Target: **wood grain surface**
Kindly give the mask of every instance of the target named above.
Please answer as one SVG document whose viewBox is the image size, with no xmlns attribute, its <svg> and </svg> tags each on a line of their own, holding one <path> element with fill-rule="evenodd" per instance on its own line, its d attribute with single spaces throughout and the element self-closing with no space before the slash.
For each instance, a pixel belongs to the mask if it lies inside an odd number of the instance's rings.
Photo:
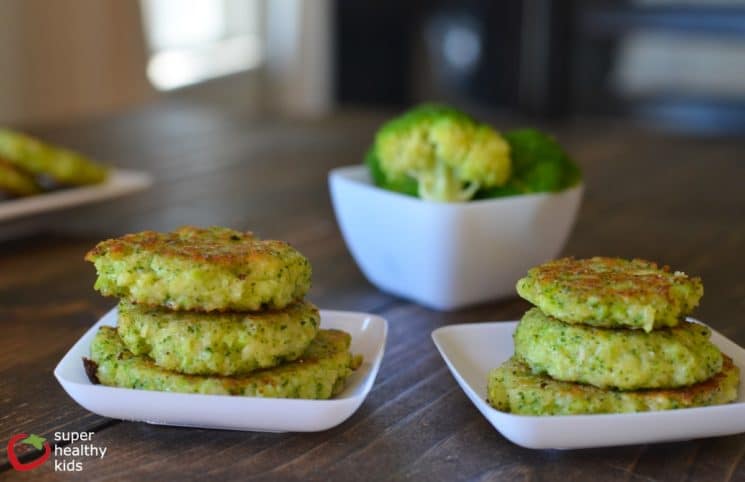
<svg viewBox="0 0 745 482">
<path fill-rule="evenodd" d="M 7 480 L 50 480 L 68 477 L 89 480 L 424 480 L 474 480 L 745 481 L 745 435 L 662 444 L 574 451 L 528 450 L 508 442 L 483 418 L 452 379 L 429 337 L 433 329 L 453 323 L 517 319 L 529 306 L 517 297 L 450 313 L 434 312 L 382 293 L 366 281 L 345 248 L 330 206 L 325 176 L 332 167 L 358 163 L 383 113 L 347 112 L 317 121 L 290 120 L 235 111 L 219 111 L 179 102 L 163 102 L 119 117 L 31 131 L 122 167 L 148 169 L 157 179 L 152 190 L 129 198 L 78 209 L 50 221 L 50 226 L 68 228 L 77 234 L 42 233 L 0 244 L 0 441 L 24 430 L 49 437 L 56 431 L 93 431 L 96 445 L 109 447 L 104 460 L 86 459 L 83 474 L 54 473 L 51 463 L 25 474 L 11 469 L 4 452 L 0 460 L 0 478 Z M 325 432 L 306 434 L 266 434 L 164 427 L 106 419 L 87 412 L 65 394 L 51 373 L 64 353 L 114 302 L 93 292 L 94 271 L 81 257 L 99 239 L 143 229 L 168 230 L 183 224 L 227 225 L 290 241 L 312 260 L 315 282 L 309 298 L 323 308 L 375 312 L 389 319 L 390 331 L 386 355 L 375 386 L 360 410 L 342 425 Z M 745 346 L 745 261 L 745 141 L 689 138 L 647 131 L 624 124 L 588 120 L 548 127 L 583 165 L 587 189 L 578 221 L 564 252 L 574 256 L 608 255 L 649 258 L 703 277 L 706 293 L 697 316 L 739 344 Z M 498 126 L 516 127 L 498 119 Z"/>
</svg>

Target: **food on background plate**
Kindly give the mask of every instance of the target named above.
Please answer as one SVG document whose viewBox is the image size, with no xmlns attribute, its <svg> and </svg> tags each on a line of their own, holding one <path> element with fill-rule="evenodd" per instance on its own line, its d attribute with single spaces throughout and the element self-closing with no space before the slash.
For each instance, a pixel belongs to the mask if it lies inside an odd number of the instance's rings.
<svg viewBox="0 0 745 482">
<path fill-rule="evenodd" d="M 284 241 L 258 239 L 251 233 L 244 233 L 221 227 L 201 228 L 187 226 L 168 233 L 149 231 L 131 234 L 101 242 L 86 255 L 86 260 L 93 262 L 98 272 L 95 288 L 104 295 L 125 298 L 139 304 L 164 307 L 175 310 L 216 311 L 254 311 L 264 309 L 281 309 L 302 298 L 311 286 L 311 267 L 308 259 Z"/>
<path fill-rule="evenodd" d="M 339 330 L 321 330 L 318 308 L 302 299 L 310 286 L 311 268 L 307 259 L 286 242 L 257 239 L 253 234 L 220 227 L 202 228 L 186 226 L 170 233 L 142 232 L 100 242 L 85 258 L 94 263 L 99 275 L 95 287 L 105 294 L 120 296 L 117 328 L 101 327 L 92 342 L 90 357 L 83 360 L 91 382 L 120 387 L 193 393 L 316 399 L 329 398 L 343 389 L 346 379 L 361 364 L 361 358 L 350 354 L 351 335 Z"/>
<path fill-rule="evenodd" d="M 599 387 L 626 390 L 649 388 L 672 388 L 690 385 L 706 380 L 720 371 L 722 367 L 722 355 L 719 350 L 710 340 L 711 331 L 707 326 L 683 321 L 676 327 L 657 330 L 647 333 L 641 330 L 600 328 L 578 324 L 567 324 L 544 314 L 537 308 L 532 308 L 523 317 L 514 334 L 515 354 L 527 364 L 536 373 L 544 373 L 557 380 L 581 382 Z"/>
<path fill-rule="evenodd" d="M 655 263 L 637 259 L 631 261 L 616 258 L 594 257 L 580 260 L 565 258 L 549 262 L 529 270 L 527 277 L 520 279 L 517 284 L 517 291 L 519 295 L 534 304 L 545 313 L 567 323 L 575 323 L 614 328 L 618 327 L 639 328 L 648 332 L 656 328 L 677 325 L 680 320 L 694 310 L 703 295 L 703 286 L 699 277 L 690 277 L 679 271 L 672 272 L 666 267 L 659 268 Z"/>
<path fill-rule="evenodd" d="M 0 158 L 0 194 L 4 193 L 11 196 L 16 196 L 20 197 L 33 195 L 41 192 L 41 188 L 32 177 L 16 168 L 10 163 Z"/>
<path fill-rule="evenodd" d="M 84 361 L 87 372 L 92 381 L 105 385 L 150 390 L 200 394 L 215 394 L 281 398 L 327 399 L 337 394 L 344 388 L 347 377 L 359 366 L 360 360 L 349 352 L 351 337 L 345 332 L 338 330 L 320 330 L 303 355 L 297 360 L 238 376 L 204 375 L 190 375 L 172 371 L 159 366 L 150 357 L 133 355 L 125 346 L 115 328 L 102 326 L 91 345 L 91 358 Z"/>
<path fill-rule="evenodd" d="M 295 360 L 303 354 L 318 333 L 320 325 L 320 316 L 317 308 L 308 301 L 296 302 L 284 309 L 261 312 L 231 312 L 211 314 L 144 307 L 122 299 L 118 306 L 118 332 L 127 349 L 135 355 L 145 355 L 153 359 L 156 364 L 163 368 L 189 374 L 218 374 L 227 376 L 248 373 L 257 369 L 275 366 L 283 362 Z"/>
<path fill-rule="evenodd" d="M 712 332 L 705 326 L 681 319 L 697 305 L 703 293 L 701 281 L 642 260 L 629 261 L 615 258 L 596 257 L 583 260 L 568 258 L 549 262 L 530 270 L 528 276 L 517 282 L 519 295 L 538 305 L 523 316 L 514 334 L 515 355 L 501 366 L 492 370 L 488 378 L 488 402 L 499 410 L 528 415 L 557 415 L 651 411 L 729 403 L 736 399 L 739 382 L 739 369 L 708 340 Z"/>
<path fill-rule="evenodd" d="M 448 106 L 433 104 L 422 104 L 389 121 L 379 129 L 365 159 L 374 182 L 379 187 L 428 200 L 444 202 L 457 202 L 539 192 L 557 192 L 576 185 L 581 179 L 580 170 L 552 137 L 533 129 L 520 129 L 501 134 L 488 125 L 477 121 L 463 112 Z"/>
<path fill-rule="evenodd" d="M 108 169 L 80 154 L 60 147 L 50 145 L 27 135 L 5 129 L 0 129 L 0 191 L 16 196 L 26 196 L 66 186 L 78 186 L 103 183 L 108 175 Z M 12 179 L 12 184 L 6 180 Z"/>
</svg>

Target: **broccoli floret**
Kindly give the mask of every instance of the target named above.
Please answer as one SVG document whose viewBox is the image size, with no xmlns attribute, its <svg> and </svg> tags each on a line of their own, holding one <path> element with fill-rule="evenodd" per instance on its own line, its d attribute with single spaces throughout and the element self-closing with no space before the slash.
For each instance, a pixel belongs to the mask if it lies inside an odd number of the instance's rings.
<svg viewBox="0 0 745 482">
<path fill-rule="evenodd" d="M 378 186 L 430 200 L 447 202 L 468 201 L 481 189 L 503 186 L 509 180 L 511 171 L 510 148 L 505 139 L 496 131 L 487 125 L 479 123 L 460 111 L 441 105 L 425 104 L 409 111 L 385 124 L 377 133 L 374 144 L 366 157 L 373 179 Z"/>
<path fill-rule="evenodd" d="M 374 182 L 378 187 L 416 197 L 418 196 L 418 185 L 416 180 L 407 176 L 401 179 L 389 180 L 383 172 L 378 158 L 374 148 L 371 147 L 367 152 L 365 158 L 365 162 L 368 167 Z"/>
<path fill-rule="evenodd" d="M 581 171 L 557 142 L 551 137 L 535 129 L 521 129 L 507 132 L 504 136 L 510 144 L 512 163 L 512 177 L 504 186 L 478 191 L 476 198 L 480 199 L 541 192 L 557 192 L 576 185 L 581 180 Z"/>
</svg>

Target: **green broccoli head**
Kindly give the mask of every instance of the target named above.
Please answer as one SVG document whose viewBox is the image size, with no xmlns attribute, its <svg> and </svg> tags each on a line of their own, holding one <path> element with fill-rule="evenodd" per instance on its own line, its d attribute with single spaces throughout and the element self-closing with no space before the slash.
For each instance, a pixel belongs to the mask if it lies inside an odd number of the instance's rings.
<svg viewBox="0 0 745 482">
<path fill-rule="evenodd" d="M 417 195 L 423 199 L 447 202 L 466 201 L 472 199 L 478 190 L 503 186 L 510 177 L 511 169 L 510 146 L 492 127 L 477 122 L 465 114 L 455 109 L 441 105 L 425 104 L 409 111 L 385 124 L 378 132 L 373 146 L 365 158 L 376 185 L 407 194 Z"/>
<path fill-rule="evenodd" d="M 581 179 L 581 171 L 557 142 L 552 137 L 535 129 L 526 128 L 506 132 L 505 137 L 510 145 L 513 171 L 510 180 L 503 186 L 478 191 L 477 198 L 489 198 L 520 194 L 543 192 L 557 192 L 576 185 Z"/>
</svg>

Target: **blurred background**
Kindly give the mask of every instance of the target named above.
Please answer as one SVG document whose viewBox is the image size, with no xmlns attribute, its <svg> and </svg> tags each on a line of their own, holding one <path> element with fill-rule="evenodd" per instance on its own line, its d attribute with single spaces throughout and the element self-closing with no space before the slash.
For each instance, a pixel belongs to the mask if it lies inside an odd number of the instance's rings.
<svg viewBox="0 0 745 482">
<path fill-rule="evenodd" d="M 444 100 L 478 113 L 515 115 L 524 118 L 562 120 L 580 116 L 606 116 L 630 119 L 653 126 L 698 135 L 738 135 L 745 132 L 745 0 L 526 1 L 314 0 L 0 0 L 0 122 L 17 126 L 50 124 L 126 111 L 160 98 L 178 97 L 219 108 L 279 112 L 291 116 L 320 116 L 345 107 L 403 107 L 422 100 Z"/>
</svg>

